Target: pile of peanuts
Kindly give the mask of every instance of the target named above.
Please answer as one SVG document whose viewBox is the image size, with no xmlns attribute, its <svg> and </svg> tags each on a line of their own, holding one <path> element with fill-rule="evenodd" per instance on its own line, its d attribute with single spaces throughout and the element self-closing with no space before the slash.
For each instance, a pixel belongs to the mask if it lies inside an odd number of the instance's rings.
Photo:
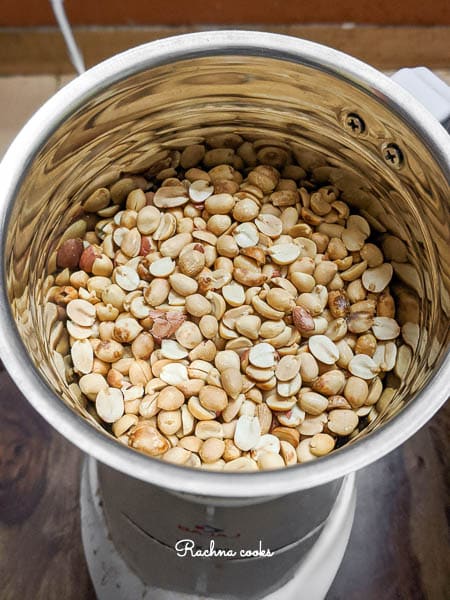
<svg viewBox="0 0 450 600">
<path fill-rule="evenodd" d="M 69 336 L 73 377 L 91 415 L 122 443 L 161 460 L 181 465 L 228 471 L 250 471 L 274 469 L 301 463 L 326 455 L 358 434 L 366 418 L 386 391 L 383 378 L 396 364 L 400 328 L 395 319 L 395 304 L 389 288 L 394 269 L 378 244 L 372 242 L 370 224 L 364 217 L 352 213 L 335 186 L 315 183 L 289 149 L 266 140 L 247 141 L 237 134 L 222 134 L 180 150 L 162 151 L 144 174 L 124 176 L 110 186 L 97 189 L 82 203 L 88 229 L 82 238 L 64 239 L 57 250 L 58 273 L 47 299 L 56 304 Z M 404 250 L 389 247 L 389 256 Z"/>
</svg>

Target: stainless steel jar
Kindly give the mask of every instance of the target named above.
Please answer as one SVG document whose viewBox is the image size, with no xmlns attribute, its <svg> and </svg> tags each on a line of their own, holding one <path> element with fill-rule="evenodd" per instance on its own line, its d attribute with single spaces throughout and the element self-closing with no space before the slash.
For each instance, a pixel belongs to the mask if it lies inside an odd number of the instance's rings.
<svg viewBox="0 0 450 600">
<path fill-rule="evenodd" d="M 450 140 L 438 122 L 404 90 L 374 69 L 337 51 L 293 38 L 260 32 L 214 31 L 166 39 L 130 50 L 88 71 L 60 91 L 41 108 L 18 135 L 0 165 L 1 236 L 3 255 L 1 282 L 0 356 L 20 389 L 36 409 L 63 435 L 102 463 L 128 476 L 166 489 L 216 499 L 216 504 L 240 499 L 279 496 L 305 489 L 311 511 L 319 494 L 329 509 L 339 486 L 336 480 L 378 459 L 407 439 L 437 411 L 447 397 L 450 377 L 450 359 L 447 353 L 450 304 L 449 242 Z M 391 402 L 379 407 L 377 415 L 352 443 L 325 458 L 285 470 L 248 474 L 218 473 L 186 469 L 149 458 L 119 444 L 96 424 L 66 380 L 64 363 L 56 348 L 62 331 L 53 309 L 44 302 L 55 265 L 55 247 L 62 233 L 80 217 L 82 200 L 96 187 L 113 182 L 121 174 L 145 171 L 159 151 L 181 148 L 220 131 L 235 131 L 250 138 L 266 137 L 291 147 L 317 179 L 332 180 L 348 202 L 365 215 L 375 230 L 400 237 L 408 247 L 408 263 L 398 262 L 396 270 L 400 283 L 394 288 L 401 306 L 400 311 L 413 334 L 410 365 L 402 380 L 392 375 L 390 385 L 398 390 Z"/>
</svg>

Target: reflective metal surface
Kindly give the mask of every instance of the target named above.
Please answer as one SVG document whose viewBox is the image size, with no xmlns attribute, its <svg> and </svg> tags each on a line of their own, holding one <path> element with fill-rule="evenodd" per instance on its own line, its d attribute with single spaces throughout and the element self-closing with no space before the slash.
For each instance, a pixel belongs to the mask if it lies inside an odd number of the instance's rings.
<svg viewBox="0 0 450 600">
<path fill-rule="evenodd" d="M 324 483 L 369 463 L 397 446 L 428 420 L 446 399 L 450 370 L 447 357 L 450 283 L 448 254 L 450 157 L 448 136 L 431 115 L 398 86 L 369 67 L 338 52 L 311 43 L 272 34 L 221 31 L 183 36 L 149 44 L 115 57 L 84 74 L 52 98 L 25 127 L 11 147 L 0 167 L 3 255 L 0 352 L 6 366 L 29 401 L 59 431 L 96 458 L 135 477 L 176 490 L 208 495 L 244 497 L 285 493 Z M 345 200 L 359 209 L 381 236 L 392 232 L 408 245 L 408 262 L 396 264 L 400 322 L 414 323 L 417 334 L 412 362 L 402 383 L 393 375 L 388 383 L 398 389 L 392 402 L 381 408 L 364 432 L 375 431 L 324 459 L 278 472 L 250 474 L 231 474 L 191 471 L 148 458 L 118 444 L 94 422 L 69 384 L 63 357 L 67 344 L 54 307 L 45 304 L 45 292 L 52 285 L 56 244 L 69 225 L 80 227 L 81 203 L 94 188 L 115 181 L 121 173 L 140 173 L 167 153 L 217 132 L 234 131 L 249 139 L 266 138 L 289 149 L 316 180 L 331 180 L 341 191 Z M 344 126 L 346 114 L 357 113 L 365 122 L 365 131 L 358 136 Z M 397 143 L 403 158 L 399 166 L 386 159 L 386 146 Z"/>
</svg>

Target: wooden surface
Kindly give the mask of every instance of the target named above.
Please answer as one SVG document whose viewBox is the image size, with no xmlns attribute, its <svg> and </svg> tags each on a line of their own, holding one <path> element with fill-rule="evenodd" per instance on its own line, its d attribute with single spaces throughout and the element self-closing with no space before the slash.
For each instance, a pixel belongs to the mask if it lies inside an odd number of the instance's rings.
<svg viewBox="0 0 450 600">
<path fill-rule="evenodd" d="M 399 27 L 336 25 L 293 25 L 263 27 L 246 25 L 246 29 L 259 29 L 293 36 L 330 46 L 354 56 L 380 69 L 396 69 L 407 66 L 427 66 L 431 68 L 446 68 L 450 63 L 450 26 L 421 27 L 415 26 Z M 56 29 L 0 29 L 0 75 L 33 74 L 54 74 L 69 73 L 73 71 L 61 33 Z M 92 28 L 75 27 L 74 34 L 88 67 L 126 49 L 158 39 L 179 34 L 210 29 L 215 27 L 185 26 L 174 27 L 157 26 L 153 27 Z"/>
<path fill-rule="evenodd" d="M 1 372 L 0 377 L 0 394 L 3 417 L 0 427 L 0 600 L 89 600 L 95 597 L 85 563 L 81 541 L 79 507 L 79 479 L 82 456 L 79 451 L 51 429 L 18 392 L 6 372 Z"/>
<path fill-rule="evenodd" d="M 427 426 L 399 449 L 357 475 L 358 497 L 355 523 L 344 560 L 327 600 L 444 600 L 450 584 L 449 542 L 446 515 L 449 492 L 449 445 L 450 405 L 441 411 Z M 93 600 L 95 596 L 82 551 L 78 500 L 81 452 L 51 429 L 16 390 L 5 371 L 0 376 L 0 394 L 3 418 L 0 423 L 0 600 Z"/>
<path fill-rule="evenodd" d="M 225 1 L 215 0 L 208 2 L 201 0 L 172 0 L 168 2 L 161 0 L 147 2 L 140 0 L 97 0 L 90 2 L 75 0 L 66 0 L 65 4 L 68 15 L 72 22 L 76 24 L 102 25 L 157 24 L 180 25 L 196 23 L 218 24 L 263 23 L 339 23 L 343 22 L 389 24 L 399 25 L 422 24 L 430 25 L 441 24 L 450 24 L 450 5 L 448 0 L 434 0 L 427 2 L 419 0 L 362 0 L 351 0 L 306 0 L 302 1 L 270 0 L 229 0 Z M 27 0 L 25 11 L 23 3 L 12 0 L 2 0 L 2 9 L 0 13 L 0 25 L 12 26 L 35 25 L 49 25 L 54 23 L 49 0 Z"/>
</svg>

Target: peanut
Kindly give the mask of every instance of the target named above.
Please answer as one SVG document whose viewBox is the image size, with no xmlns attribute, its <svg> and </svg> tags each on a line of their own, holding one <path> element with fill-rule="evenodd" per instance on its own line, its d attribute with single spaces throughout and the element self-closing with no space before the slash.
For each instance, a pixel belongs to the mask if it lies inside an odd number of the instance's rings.
<svg viewBox="0 0 450 600">
<path fill-rule="evenodd" d="M 419 336 L 409 300 L 398 308 L 402 331 L 396 320 L 396 273 L 413 286 L 419 283 L 409 262 L 409 248 L 398 238 L 383 233 L 381 247 L 371 235 L 371 225 L 342 199 L 337 185 L 318 184 L 324 176 L 308 181 L 307 171 L 296 162 L 303 154 L 271 139 L 247 139 L 235 133 L 221 133 L 177 150 L 161 150 L 146 164 L 145 176 L 129 175 L 92 192 L 82 204 L 87 216 L 71 225 L 60 238 L 55 255 L 57 270 L 46 298 L 55 305 L 64 340 L 59 346 L 74 375 L 73 393 L 84 394 L 99 422 L 108 423 L 117 439 L 145 453 L 176 464 L 218 470 L 266 470 L 308 461 L 332 452 L 339 437 L 353 437 L 388 404 L 393 394 L 385 386 L 383 374 L 392 370 L 398 379 L 406 377 Z M 402 334 L 405 344 L 396 343 Z"/>
</svg>

